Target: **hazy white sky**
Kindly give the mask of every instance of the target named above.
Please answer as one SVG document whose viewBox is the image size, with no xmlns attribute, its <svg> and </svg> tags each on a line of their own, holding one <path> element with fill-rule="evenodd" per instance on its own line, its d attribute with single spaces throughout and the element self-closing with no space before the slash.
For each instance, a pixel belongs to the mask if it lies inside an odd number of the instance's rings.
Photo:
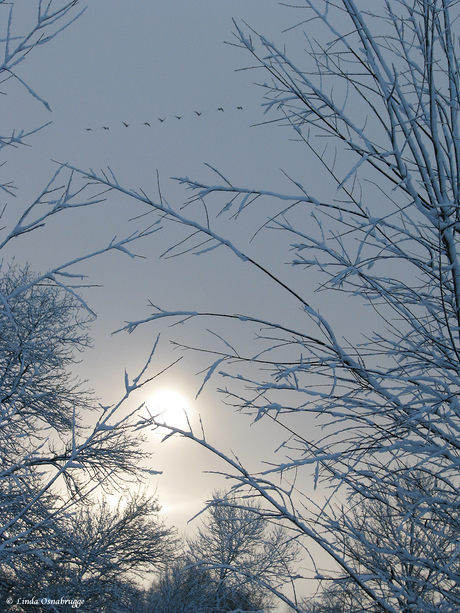
<svg viewBox="0 0 460 613">
<path fill-rule="evenodd" d="M 246 52 L 223 43 L 232 40 L 232 18 L 245 21 L 268 38 L 281 39 L 281 32 L 299 21 L 298 11 L 281 6 L 273 0 L 99 0 L 90 3 L 83 16 L 57 39 L 30 55 L 19 73 L 52 106 L 51 114 L 16 84 L 6 100 L 8 127 L 29 129 L 51 120 L 53 124 L 30 139 L 31 148 L 14 151 L 3 171 L 16 180 L 21 192 L 10 207 L 22 207 L 42 189 L 54 171 L 53 159 L 85 169 L 110 167 L 121 182 L 157 198 L 156 170 L 160 176 L 163 196 L 176 207 L 188 197 L 169 177 L 184 175 L 212 180 L 206 161 L 238 183 L 267 189 L 293 191 L 279 169 L 289 170 L 293 175 L 308 176 L 309 166 L 288 128 L 271 125 L 250 127 L 263 121 L 262 90 L 254 84 L 260 73 L 234 70 L 253 64 Z M 88 291 L 87 300 L 99 315 L 93 330 L 95 348 L 84 355 L 79 371 L 105 404 L 116 401 L 122 392 L 124 367 L 133 377 L 144 362 L 159 331 L 163 334 L 153 372 L 180 356 L 169 344 L 169 339 L 185 341 L 180 329 L 157 324 L 145 327 L 131 335 L 110 335 L 125 322 L 149 315 L 148 299 L 164 308 L 209 309 L 234 313 L 257 311 L 257 315 L 277 320 L 296 316 L 296 307 L 259 275 L 220 249 L 208 257 L 158 261 L 158 257 L 172 241 L 167 233 L 156 235 L 135 249 L 147 259 L 132 261 L 122 256 L 104 257 L 86 267 L 91 281 L 105 287 Z M 194 398 L 202 379 L 195 375 L 211 363 L 212 358 L 187 354 L 178 366 L 149 386 L 138 403 L 161 389 L 172 389 L 184 395 L 191 407 L 193 424 L 201 414 L 209 441 L 228 452 L 233 451 L 244 464 L 254 467 L 271 458 L 272 431 L 262 421 L 250 426 L 250 418 L 233 414 L 210 385 L 195 403 Z M 59 261 L 66 261 L 122 233 L 124 221 L 140 212 L 123 198 L 112 196 L 94 212 L 82 211 L 13 247 L 12 254 L 42 271 Z M 182 529 L 216 487 L 225 487 L 225 483 L 204 471 L 224 469 L 215 459 L 188 441 L 171 439 L 161 446 L 152 436 L 153 468 L 164 471 L 162 476 L 152 481 L 170 522 Z M 287 259 L 273 259 L 273 245 L 260 235 L 251 248 L 276 271 Z M 188 330 L 187 343 L 198 345 L 207 344 L 206 326 Z M 17 25 L 27 18 L 31 0 L 18 1 Z M 270 213 L 259 210 L 255 219 L 248 215 L 247 232 Z M 298 45 L 302 34 L 294 31 L 290 39 Z"/>
</svg>

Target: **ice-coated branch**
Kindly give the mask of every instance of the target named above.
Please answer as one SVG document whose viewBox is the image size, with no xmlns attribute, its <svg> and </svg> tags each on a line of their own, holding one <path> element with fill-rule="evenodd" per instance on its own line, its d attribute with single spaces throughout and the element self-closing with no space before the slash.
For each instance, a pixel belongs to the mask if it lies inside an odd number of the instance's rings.
<svg viewBox="0 0 460 613">
<path fill-rule="evenodd" d="M 128 330 L 167 319 L 192 324 L 204 317 L 236 324 L 230 340 L 217 330 L 207 346 L 194 347 L 200 354 L 213 357 L 202 373 L 202 386 L 222 378 L 226 384 L 216 386 L 230 407 L 253 417 L 254 432 L 259 422 L 271 422 L 279 456 L 254 475 L 222 449 L 216 449 L 192 432 L 174 432 L 194 440 L 226 463 L 236 488 L 250 487 L 280 518 L 294 525 L 299 538 L 317 542 L 340 570 L 320 573 L 334 588 L 324 588 L 318 608 L 330 601 L 337 610 L 411 611 L 453 613 L 459 606 L 458 575 L 460 424 L 460 278 L 459 274 L 460 170 L 458 114 L 460 95 L 458 43 L 453 29 L 459 18 L 457 3 L 446 0 L 386 0 L 372 5 L 356 0 L 334 2 L 305 0 L 297 29 L 303 28 L 307 46 L 298 54 L 283 43 L 272 42 L 249 26 L 235 24 L 236 45 L 246 51 L 269 80 L 262 84 L 267 123 L 277 123 L 293 133 L 298 157 L 302 145 L 307 169 L 301 177 L 285 172 L 292 188 L 275 191 L 231 181 L 226 173 L 208 166 L 219 179 L 178 178 L 179 183 L 194 192 L 187 202 L 188 216 L 171 216 L 191 230 L 184 242 L 171 244 L 166 254 L 187 257 L 200 234 L 230 248 L 224 235 L 208 233 L 216 219 L 223 228 L 226 214 L 236 225 L 249 210 L 258 223 L 252 244 L 264 234 L 274 258 L 286 259 L 281 236 L 290 238 L 289 260 L 298 276 L 271 275 L 270 264 L 255 256 L 245 259 L 299 304 L 305 317 L 293 312 L 294 326 L 258 317 L 254 291 L 254 312 L 243 316 L 210 309 L 198 311 L 156 309 L 152 316 L 127 325 Z M 329 297 L 320 312 L 311 287 Z M 309 154 L 325 176 L 307 172 Z M 249 323 L 258 350 L 247 352 Z M 284 322 L 292 304 L 280 301 Z M 186 340 L 175 344 L 187 351 L 194 350 Z M 241 349 L 236 329 L 245 325 Z M 202 204 L 206 212 L 206 222 L 198 223 Z M 201 241 L 195 250 L 214 246 Z"/>
</svg>

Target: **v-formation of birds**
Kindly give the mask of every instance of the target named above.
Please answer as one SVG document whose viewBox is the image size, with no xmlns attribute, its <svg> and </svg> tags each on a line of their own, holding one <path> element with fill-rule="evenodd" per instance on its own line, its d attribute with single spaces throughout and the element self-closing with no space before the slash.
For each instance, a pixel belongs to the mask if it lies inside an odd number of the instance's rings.
<svg viewBox="0 0 460 613">
<path fill-rule="evenodd" d="M 158 117 L 158 122 L 162 123 L 166 121 L 167 117 Z M 195 110 L 194 112 L 199 118 L 202 114 L 202 111 Z M 131 124 L 125 123 L 127 122 L 121 121 L 125 128 L 129 128 Z M 224 112 L 224 107 L 219 107 L 215 110 L 218 112 Z M 179 116 L 175 115 L 172 119 L 181 120 L 183 116 Z M 146 121 L 142 125 L 147 127 L 151 127 L 150 123 Z M 102 126 L 101 129 L 105 130 L 109 130 L 111 128 L 108 126 Z M 237 106 L 236 109 L 239 110 L 243 110 L 243 106 Z M 86 128 L 86 131 L 93 131 L 93 128 Z"/>
</svg>

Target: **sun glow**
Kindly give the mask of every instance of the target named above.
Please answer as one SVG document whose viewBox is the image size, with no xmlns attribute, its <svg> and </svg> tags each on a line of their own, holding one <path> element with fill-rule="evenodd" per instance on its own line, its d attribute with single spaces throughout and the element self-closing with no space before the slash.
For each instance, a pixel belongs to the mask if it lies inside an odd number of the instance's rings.
<svg viewBox="0 0 460 613">
<path fill-rule="evenodd" d="M 157 423 L 162 423 L 169 426 L 183 430 L 189 429 L 187 416 L 190 415 L 190 406 L 185 398 L 180 394 L 172 390 L 162 390 L 152 395 L 146 403 L 147 416 L 156 418 Z M 163 436 L 170 431 L 166 428 L 159 427 L 156 432 Z"/>
</svg>

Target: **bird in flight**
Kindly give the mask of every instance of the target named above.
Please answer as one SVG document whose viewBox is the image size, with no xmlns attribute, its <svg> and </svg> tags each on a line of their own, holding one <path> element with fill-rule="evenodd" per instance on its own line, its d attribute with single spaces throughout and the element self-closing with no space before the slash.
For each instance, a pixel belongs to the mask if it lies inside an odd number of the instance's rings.
<svg viewBox="0 0 460 613">
<path fill-rule="evenodd" d="M 143 125 L 148 125 L 146 126 L 150 127 L 150 124 L 148 122 L 144 122 Z"/>
<path fill-rule="evenodd" d="M 130 124 L 128 124 L 123 121 L 122 122 L 125 127 L 129 127 Z"/>
<path fill-rule="evenodd" d="M 86 131 L 93 131 L 92 128 L 86 128 Z"/>
<path fill-rule="evenodd" d="M 199 112 L 195 110 L 194 112 L 195 112 L 197 116 L 199 116 L 203 113 L 201 112 Z"/>
<path fill-rule="evenodd" d="M 217 111 L 221 111 L 224 112 L 224 109 L 221 107 L 220 106 L 217 110 Z"/>
<path fill-rule="evenodd" d="M 159 118 L 157 119 L 161 122 L 164 122 L 166 118 Z"/>
<path fill-rule="evenodd" d="M 109 130 L 109 127 L 106 126 L 102 126 L 102 129 L 107 130 Z"/>
<path fill-rule="evenodd" d="M 237 106 L 238 111 L 239 110 L 243 110 L 243 107 L 241 106 Z"/>
<path fill-rule="evenodd" d="M 182 117 L 183 116 L 175 116 L 179 121 Z"/>
</svg>

